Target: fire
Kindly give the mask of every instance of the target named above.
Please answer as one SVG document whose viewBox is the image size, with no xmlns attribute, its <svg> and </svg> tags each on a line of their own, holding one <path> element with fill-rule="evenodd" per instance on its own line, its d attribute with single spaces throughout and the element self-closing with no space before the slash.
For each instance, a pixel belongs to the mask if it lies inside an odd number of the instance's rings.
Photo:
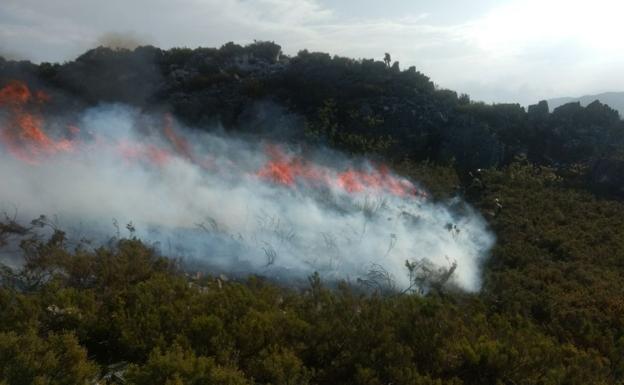
<svg viewBox="0 0 624 385">
<path fill-rule="evenodd" d="M 17 106 L 22 105 L 26 103 L 31 99 L 32 95 L 28 87 L 24 83 L 16 81 L 10 81 L 4 88 L 0 89 L 0 106 L 4 105 Z"/>
<path fill-rule="evenodd" d="M 33 94 L 25 83 L 17 81 L 11 81 L 0 90 L 0 107 L 4 107 L 8 113 L 7 121 L 0 128 L 0 140 L 14 156 L 32 164 L 38 163 L 40 157 L 57 153 L 72 151 L 74 147 L 74 142 L 67 138 L 56 140 L 49 137 L 43 130 L 44 122 L 40 116 L 32 111 L 36 104 L 47 103 L 51 99 L 45 92 L 38 90 Z"/>
<path fill-rule="evenodd" d="M 297 159 L 290 159 L 284 154 L 278 146 L 270 145 L 265 149 L 270 160 L 257 172 L 257 176 L 266 180 L 285 185 L 290 186 L 294 185 L 296 179 L 301 173 L 302 169 L 301 162 Z"/>
<path fill-rule="evenodd" d="M 196 160 L 192 153 L 189 145 L 186 139 L 175 132 L 173 125 L 173 118 L 168 112 L 165 116 L 165 124 L 163 130 L 164 135 L 169 141 L 174 148 L 174 150 L 184 158 L 191 161 Z"/>
<path fill-rule="evenodd" d="M 74 125 L 69 124 L 67 128 L 70 134 L 76 136 L 80 133 L 80 128 Z"/>
<path fill-rule="evenodd" d="M 267 161 L 255 172 L 255 176 L 267 182 L 290 187 L 301 185 L 315 188 L 322 187 L 340 190 L 350 194 L 363 193 L 389 193 L 399 196 L 417 196 L 426 197 L 426 193 L 421 192 L 408 180 L 393 175 L 387 167 L 370 165 L 362 169 L 349 168 L 344 170 L 338 170 L 325 166 L 316 164 L 299 156 L 288 153 L 277 145 L 268 145 L 265 149 Z M 64 137 L 57 139 L 50 137 L 44 129 L 46 123 L 38 112 L 41 105 L 51 101 L 51 97 L 42 90 L 31 91 L 24 82 L 12 81 L 0 89 L 0 107 L 8 113 L 0 129 L 0 142 L 17 158 L 34 165 L 46 158 L 57 154 L 71 152 L 81 145 L 83 151 L 88 151 L 90 145 L 77 139 L 81 131 L 79 127 L 72 125 L 67 125 Z M 165 113 L 162 129 L 162 142 L 150 143 L 137 142 L 129 139 L 117 139 L 107 140 L 95 134 L 90 134 L 95 140 L 93 145 L 107 147 L 124 160 L 134 163 L 138 162 L 161 168 L 176 156 L 203 168 L 205 172 L 216 172 L 216 164 L 209 154 L 195 154 L 187 138 L 176 130 L 172 116 Z M 231 165 L 233 170 L 243 170 L 236 166 L 236 159 L 231 159 L 224 162 Z"/>
<path fill-rule="evenodd" d="M 169 162 L 171 158 L 171 154 L 166 150 L 153 145 L 145 145 L 134 143 L 125 140 L 121 140 L 117 145 L 117 150 L 126 161 L 134 162 L 139 161 L 144 161 L 150 164 L 158 166 L 162 166 Z"/>
<path fill-rule="evenodd" d="M 368 190 L 384 190 L 399 196 L 409 196 L 413 195 L 426 197 L 426 194 L 417 189 L 412 183 L 405 179 L 396 177 L 392 175 L 387 167 L 382 165 L 368 172 L 349 170 L 340 174 L 338 178 L 338 184 L 348 192 L 360 192 Z"/>
<path fill-rule="evenodd" d="M 308 184 L 316 184 L 329 185 L 331 182 L 330 170 L 313 164 L 299 157 L 288 155 L 277 145 L 268 145 L 265 150 L 269 160 L 256 174 L 260 178 L 276 183 L 288 186 L 293 186 L 297 180 Z"/>
<path fill-rule="evenodd" d="M 341 172 L 337 172 L 329 168 L 313 164 L 298 157 L 286 154 L 278 145 L 268 145 L 265 150 L 269 161 L 255 174 L 260 178 L 279 184 L 292 187 L 298 182 L 303 184 L 339 188 L 348 193 L 370 193 L 387 192 L 399 196 L 417 196 L 426 197 L 426 193 L 422 192 L 408 180 L 392 175 L 386 166 L 373 167 L 369 170 L 360 170 L 348 169 Z"/>
<path fill-rule="evenodd" d="M 56 140 L 47 135 L 44 130 L 45 124 L 43 119 L 37 112 L 38 107 L 51 101 L 51 97 L 42 90 L 32 92 L 25 83 L 17 81 L 11 81 L 0 90 L 0 108 L 4 108 L 8 112 L 7 120 L 0 128 L 0 142 L 17 158 L 31 164 L 38 164 L 44 157 L 72 151 L 80 144 L 75 139 L 80 133 L 80 128 L 74 125 L 67 125 L 65 138 Z M 115 148 L 118 154 L 127 161 L 139 161 L 149 163 L 158 166 L 162 166 L 170 160 L 174 152 L 183 158 L 196 163 L 188 142 L 174 130 L 172 117 L 166 113 L 163 133 L 173 151 L 153 144 L 132 143 L 128 141 L 120 141 L 112 143 L 99 139 L 97 145 Z"/>
<path fill-rule="evenodd" d="M 35 94 L 36 100 L 40 103 L 46 103 L 50 101 L 51 99 L 51 97 L 43 91 L 42 90 L 38 90 Z"/>
</svg>

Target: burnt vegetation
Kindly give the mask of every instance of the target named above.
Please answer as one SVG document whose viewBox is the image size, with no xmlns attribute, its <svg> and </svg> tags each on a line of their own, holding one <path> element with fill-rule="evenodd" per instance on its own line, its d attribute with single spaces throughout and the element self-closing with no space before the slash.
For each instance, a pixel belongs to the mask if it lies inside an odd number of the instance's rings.
<svg viewBox="0 0 624 385">
<path fill-rule="evenodd" d="M 225 129 L 251 135 L 267 135 L 278 125 L 292 142 L 328 145 L 350 153 L 382 158 L 403 174 L 418 180 L 440 201 L 459 195 L 485 215 L 497 237 L 497 244 L 483 269 L 484 288 L 477 294 L 465 294 L 445 284 L 456 267 L 451 260 L 446 271 L 434 271 L 425 264 L 406 263 L 406 273 L 415 281 L 434 278 L 426 292 L 411 289 L 401 293 L 392 289 L 392 280 L 383 270 L 374 270 L 359 282 L 330 288 L 315 274 L 304 289 L 284 288 L 253 276 L 244 282 L 184 273 L 177 264 L 159 255 L 131 235 L 97 248 L 83 242 L 72 243 L 45 217 L 25 226 L 9 215 L 0 220 L 0 247 L 18 247 L 25 262 L 22 267 L 2 267 L 0 279 L 0 384 L 33 384 L 125 383 L 133 384 L 615 384 L 624 382 L 624 153 L 624 124 L 616 111 L 600 103 L 564 105 L 550 112 L 545 101 L 526 108 L 516 104 L 485 104 L 440 88 L 413 68 L 404 70 L 387 55 L 377 60 L 356 60 L 305 51 L 288 58 L 275 43 L 257 42 L 245 47 L 230 43 L 218 49 L 202 49 L 140 47 L 134 50 L 97 48 L 65 64 L 0 61 L 0 80 L 22 79 L 87 106 L 104 101 L 129 103 L 146 109 L 167 107 L 181 120 L 199 128 L 218 121 Z M 276 251 L 266 247 L 267 265 Z M 47 229 L 48 237 L 35 236 L 37 229 Z"/>
</svg>

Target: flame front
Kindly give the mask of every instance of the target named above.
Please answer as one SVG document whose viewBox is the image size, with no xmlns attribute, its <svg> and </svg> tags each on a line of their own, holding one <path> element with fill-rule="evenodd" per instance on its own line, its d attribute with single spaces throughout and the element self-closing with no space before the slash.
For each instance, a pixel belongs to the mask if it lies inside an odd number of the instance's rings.
<svg viewBox="0 0 624 385">
<path fill-rule="evenodd" d="M 28 216 L 53 211 L 77 229 L 85 222 L 94 239 L 107 240 L 106 217 L 136 223 L 139 237 L 161 247 L 164 254 L 204 262 L 216 271 L 268 274 L 275 277 L 305 277 L 315 270 L 333 278 L 365 277 L 370 266 L 380 266 L 397 279 L 401 287 L 410 287 L 405 274 L 405 261 L 426 259 L 438 268 L 448 267 L 449 261 L 458 261 L 456 282 L 469 291 L 478 290 L 480 265 L 494 242 L 484 221 L 469 209 L 461 211 L 431 200 L 410 181 L 393 173 L 385 166 L 371 161 L 350 159 L 330 150 L 294 150 L 289 146 L 249 140 L 231 135 L 182 128 L 172 116 L 118 104 L 102 104 L 83 110 L 60 109 L 57 98 L 41 90 L 29 89 L 24 83 L 12 81 L 0 88 L 0 172 L 2 179 L 11 181 L 0 188 L 0 204 L 14 205 Z"/>
<path fill-rule="evenodd" d="M 141 163 L 156 167 L 162 167 L 177 157 L 201 167 L 205 171 L 214 170 L 214 163 L 207 153 L 201 156 L 195 153 L 189 141 L 175 126 L 173 118 L 170 114 L 165 114 L 160 127 L 160 141 L 153 142 L 132 140 L 127 138 L 115 138 L 103 139 L 94 133 L 95 144 L 90 144 L 77 138 L 81 131 L 79 127 L 73 124 L 67 125 L 62 139 L 55 139 L 46 134 L 45 123 L 40 110 L 43 105 L 51 101 L 51 97 L 42 90 L 32 92 L 24 82 L 11 81 L 0 90 L 0 107 L 8 113 L 0 132 L 0 140 L 13 156 L 30 164 L 36 164 L 51 156 L 74 151 L 78 148 L 85 150 L 92 145 L 112 148 L 119 157 L 130 163 Z M 300 184 L 306 187 L 322 187 L 340 190 L 350 194 L 361 193 L 389 193 L 399 196 L 427 196 L 409 181 L 391 174 L 387 167 L 370 165 L 363 169 L 348 168 L 340 170 L 316 164 L 301 157 L 287 152 L 280 145 L 270 144 L 265 147 L 265 162 L 251 175 L 266 182 L 293 188 Z M 238 170 L 242 168 L 231 167 Z"/>
<path fill-rule="evenodd" d="M 0 104 L 7 112 L 6 122 L 0 129 L 0 140 L 15 157 L 32 164 L 36 164 L 43 156 L 52 155 L 61 152 L 67 152 L 72 150 L 75 144 L 72 139 L 63 138 L 58 140 L 51 139 L 43 130 L 44 122 L 37 112 L 37 108 L 51 99 L 45 92 L 39 90 L 33 94 L 23 82 L 12 81 L 0 90 Z M 71 138 L 76 131 L 68 130 L 68 134 Z"/>
<path fill-rule="evenodd" d="M 426 197 L 426 193 L 422 192 L 412 183 L 406 179 L 393 176 L 386 166 L 371 166 L 369 170 L 357 170 L 350 168 L 344 171 L 337 171 L 331 168 L 317 165 L 296 156 L 285 153 L 281 147 L 276 145 L 268 145 L 265 151 L 269 161 L 257 172 L 257 176 L 269 181 L 287 186 L 293 186 L 297 183 L 316 186 L 324 186 L 332 188 L 339 188 L 348 193 L 364 193 L 387 192 L 399 196 L 417 196 Z"/>
</svg>

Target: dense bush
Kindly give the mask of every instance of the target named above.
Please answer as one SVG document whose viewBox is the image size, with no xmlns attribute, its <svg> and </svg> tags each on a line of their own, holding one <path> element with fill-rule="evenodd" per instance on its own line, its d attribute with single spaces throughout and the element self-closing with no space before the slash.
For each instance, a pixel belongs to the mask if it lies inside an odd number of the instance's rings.
<svg viewBox="0 0 624 385">
<path fill-rule="evenodd" d="M 225 282 L 220 278 L 188 276 L 137 240 L 120 240 L 110 248 L 67 250 L 61 233 L 49 239 L 21 243 L 29 262 L 23 271 L 4 270 L 0 292 L 0 357 L 4 370 L 0 372 L 7 383 L 26 383 L 14 378 L 16 370 L 27 378 L 42 378 L 43 383 L 68 383 L 61 378 L 91 378 L 108 374 L 112 364 L 127 362 L 123 374 L 128 383 L 325 384 L 443 384 L 559 384 L 616 383 L 624 378 L 624 326 L 621 278 L 624 244 L 624 203 L 598 198 L 571 185 L 554 170 L 520 161 L 502 169 L 481 170 L 463 192 L 487 216 L 498 236 L 498 243 L 484 271 L 485 286 L 481 293 L 474 295 L 442 291 L 425 296 L 376 294 L 343 284 L 330 290 L 315 276 L 306 289 L 287 289 L 253 277 L 243 282 Z M 451 196 L 461 182 L 453 175 L 452 166 L 404 163 L 403 169 Z M 33 356 L 44 350 L 51 352 L 48 364 L 37 366 Z M 17 345 L 25 347 L 20 355 L 12 353 Z"/>
<path fill-rule="evenodd" d="M 301 118 L 301 127 L 288 138 L 383 158 L 403 174 L 423 183 L 439 201 L 459 194 L 483 213 L 497 236 L 497 244 L 484 267 L 482 292 L 473 295 L 440 289 L 425 296 L 376 293 L 333 282 L 331 290 L 315 275 L 306 289 L 288 289 L 253 276 L 244 282 L 224 282 L 221 278 L 188 276 L 176 265 L 135 239 L 118 240 L 108 248 L 70 247 L 61 231 L 47 239 L 31 238 L 27 228 L 10 221 L 0 222 L 0 247 L 19 239 L 25 265 L 19 270 L 2 267 L 0 279 L 0 384 L 59 384 L 125 381 L 132 384 L 558 384 L 615 384 L 624 382 L 624 286 L 620 283 L 624 266 L 624 125 L 615 111 L 597 102 L 584 107 L 572 103 L 550 112 L 545 101 L 525 109 L 513 104 L 487 105 L 438 87 L 413 68 L 402 70 L 381 61 L 349 59 L 304 51 L 289 59 L 275 43 L 258 42 L 246 47 L 230 43 L 218 49 L 175 49 L 164 51 L 148 46 L 133 51 L 98 48 L 65 65 L 18 63 L 0 60 L 0 75 L 33 77 L 48 87 L 68 92 L 83 102 L 122 101 L 143 106 L 167 105 L 185 122 L 219 121 L 228 129 L 241 129 L 254 103 L 269 100 Z"/>
</svg>

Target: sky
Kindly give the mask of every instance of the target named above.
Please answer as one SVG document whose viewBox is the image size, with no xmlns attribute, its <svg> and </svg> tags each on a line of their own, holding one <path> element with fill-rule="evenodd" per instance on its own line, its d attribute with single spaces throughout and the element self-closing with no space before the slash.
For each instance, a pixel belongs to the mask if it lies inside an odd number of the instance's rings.
<svg viewBox="0 0 624 385">
<path fill-rule="evenodd" d="M 433 80 L 438 86 L 469 94 L 473 100 L 489 102 L 516 102 L 524 105 L 555 97 L 594 94 L 607 91 L 624 91 L 624 22 L 624 1 L 620 0 L 375 0 L 94 0 L 2 0 L 0 7 L 0 55 L 13 59 L 58 62 L 71 60 L 90 48 L 113 41 L 134 44 L 150 44 L 164 48 L 176 46 L 195 47 L 200 46 L 217 47 L 229 41 L 244 44 L 257 40 L 271 40 L 281 45 L 285 54 L 292 55 L 303 49 L 356 58 L 375 58 L 381 60 L 387 51 L 404 68 L 414 66 Z"/>
</svg>

